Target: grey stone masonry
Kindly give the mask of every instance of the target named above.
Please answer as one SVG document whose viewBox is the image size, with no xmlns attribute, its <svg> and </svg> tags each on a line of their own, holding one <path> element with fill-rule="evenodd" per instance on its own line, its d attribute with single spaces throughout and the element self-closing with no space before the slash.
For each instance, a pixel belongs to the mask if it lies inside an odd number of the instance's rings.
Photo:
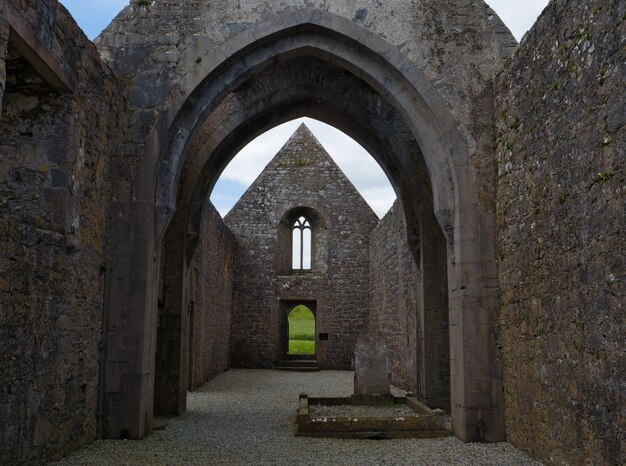
<svg viewBox="0 0 626 466">
<path fill-rule="evenodd" d="M 418 319 L 417 284 L 419 271 L 406 241 L 402 211 L 397 201 L 372 233 L 370 255 L 371 266 L 370 271 L 370 298 L 372 318 L 376 320 L 378 328 L 387 339 L 390 349 L 390 370 L 393 383 L 400 387 L 417 393 L 419 372 L 418 353 L 421 349 L 417 339 Z"/>
<path fill-rule="evenodd" d="M 390 370 L 392 382 L 399 387 L 415 392 L 419 399 L 431 407 L 450 411 L 450 345 L 448 307 L 441 299 L 446 293 L 445 268 L 437 276 L 429 267 L 424 254 L 420 254 L 420 268 L 416 263 L 407 239 L 404 217 L 400 203 L 396 202 L 372 233 L 370 252 L 370 284 L 371 319 L 386 338 L 390 349 Z M 426 236 L 421 235 L 421 251 L 432 252 L 435 248 Z"/>
<path fill-rule="evenodd" d="M 268 367 L 284 355 L 284 315 L 280 302 L 314 301 L 316 309 L 317 361 L 323 369 L 349 369 L 356 339 L 366 325 L 369 312 L 369 235 L 379 219 L 315 138 L 305 126 L 301 126 L 224 219 L 236 237 L 235 278 L 232 335 L 232 364 L 237 367 Z M 293 222 L 302 214 L 312 223 L 312 270 L 291 270 L 291 239 Z"/>
<path fill-rule="evenodd" d="M 8 45 L 9 33 L 9 26 L 0 20 L 0 117 L 2 114 L 2 104 L 6 78 L 6 57 Z"/>
<path fill-rule="evenodd" d="M 355 350 L 354 360 L 355 364 L 354 395 L 368 395 L 379 396 L 390 395 L 391 391 L 389 373 L 389 347 L 384 336 L 380 331 L 373 329 L 368 329 L 358 338 Z"/>
<path fill-rule="evenodd" d="M 234 238 L 212 203 L 206 202 L 202 226 L 203 234 L 191 265 L 191 289 L 192 301 L 190 321 L 189 361 L 189 389 L 194 390 L 200 387 L 220 373 L 229 369 L 229 356 L 233 285 L 233 256 Z"/>
<path fill-rule="evenodd" d="M 0 1 L 0 210 L 0 464 L 41 464 L 52 458 L 57 458 L 96 439 L 98 430 L 99 390 L 103 385 L 100 361 L 102 353 L 103 299 L 109 272 L 106 262 L 108 238 L 109 205 L 113 196 L 109 176 L 111 166 L 119 153 L 119 144 L 126 136 L 123 98 L 117 91 L 117 80 L 100 60 L 95 48 L 64 8 L 55 1 Z M 68 70 L 75 84 L 70 92 L 62 91 L 51 86 L 53 69 Z M 49 65 L 47 75 L 39 65 L 44 59 Z M 32 45 L 31 55 L 21 53 Z"/>
<path fill-rule="evenodd" d="M 287 356 L 287 313 L 297 304 L 307 304 L 316 316 L 316 359 L 323 369 L 349 369 L 357 338 L 365 328 L 378 328 L 388 342 L 392 380 L 413 390 L 428 406 L 450 408 L 453 433 L 464 441 L 507 441 L 552 464 L 624 464 L 624 360 L 624 243 L 626 2 L 622 0 L 552 0 L 520 45 L 483 0 L 158 0 L 130 2 L 93 45 L 57 0 L 0 0 L 0 464 L 41 464 L 101 437 L 139 439 L 149 435 L 155 415 L 183 413 L 188 391 L 228 366 L 267 367 Z M 336 127 L 364 146 L 385 170 L 399 202 L 382 223 L 307 129 L 301 127 L 227 217 L 232 236 L 205 199 L 234 154 L 264 131 L 305 114 Z M 304 216 L 312 228 L 312 269 L 295 271 L 291 262 L 293 225 Z"/>
<path fill-rule="evenodd" d="M 624 88 L 626 53 L 626 3 L 622 0 L 594 0 L 582 2 L 552 1 L 521 45 L 517 58 L 504 70 L 497 83 L 496 132 L 498 180 L 498 229 L 499 277 L 502 291 L 499 338 L 503 349 L 507 438 L 516 446 L 553 464 L 625 464 L 625 402 L 626 370 L 624 288 L 626 261 L 625 235 L 626 111 Z"/>
<path fill-rule="evenodd" d="M 158 0 L 131 3 L 96 41 L 101 55 L 122 78 L 134 121 L 132 144 L 128 145 L 129 159 L 141 161 L 140 169 L 127 171 L 137 182 L 117 206 L 133 220 L 125 223 L 123 215 L 111 217 L 121 242 L 111 265 L 132 264 L 132 268 L 117 267 L 112 270 L 113 284 L 108 302 L 110 323 L 107 371 L 138 383 L 107 383 L 107 436 L 144 437 L 151 424 L 153 378 L 161 376 L 152 370 L 152 298 L 155 286 L 153 258 L 162 234 L 179 242 L 196 239 L 200 208 L 215 180 L 239 147 L 275 125 L 306 114 L 338 127 L 367 147 L 388 174 L 403 205 L 411 241 L 422 228 L 425 245 L 440 244 L 423 248 L 424 280 L 448 281 L 448 298 L 430 292 L 424 296 L 424 305 L 447 310 L 449 302 L 452 417 L 455 434 L 465 440 L 504 440 L 504 427 L 501 370 L 494 340 L 498 290 L 495 256 L 494 180 L 492 138 L 493 78 L 512 53 L 516 41 L 484 1 L 391 0 L 383 2 L 306 0 L 218 2 L 214 0 L 183 1 Z M 315 71 L 313 85 L 288 86 L 299 59 L 322 59 L 333 72 Z M 184 349 L 185 315 L 181 306 L 168 306 L 171 330 L 182 335 L 171 339 Z M 283 86 L 277 91 L 254 83 L 267 69 Z M 183 276 L 169 284 L 173 304 L 187 284 Z M 132 276 L 141 276 L 129 298 L 120 285 Z M 171 386 L 181 388 L 184 371 L 172 366 Z M 192 252 L 194 244 L 182 245 L 165 250 Z M 180 367 L 177 348 L 168 362 Z M 260 340 L 268 330 L 261 325 L 254 330 Z M 186 265 L 173 257 L 174 272 Z M 379 95 L 365 103 L 358 95 Z"/>
</svg>

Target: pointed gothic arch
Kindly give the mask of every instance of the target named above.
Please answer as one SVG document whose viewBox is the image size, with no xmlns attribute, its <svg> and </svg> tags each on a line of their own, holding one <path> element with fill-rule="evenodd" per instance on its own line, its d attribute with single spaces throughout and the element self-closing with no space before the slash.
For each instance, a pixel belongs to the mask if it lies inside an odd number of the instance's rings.
<svg viewBox="0 0 626 466">
<path fill-rule="evenodd" d="M 190 152 L 202 126 L 230 94 L 245 87 L 250 78 L 278 63 L 305 57 L 321 60 L 368 85 L 406 126 L 405 141 L 412 141 L 419 149 L 418 157 L 403 157 L 406 150 L 390 145 L 390 137 L 380 132 L 366 115 L 354 115 L 341 125 L 366 142 L 392 180 L 403 206 L 409 240 L 423 247 L 413 249 L 416 257 L 425 252 L 424 241 L 438 241 L 448 270 L 442 275 L 441 259 L 420 258 L 424 268 L 431 266 L 436 276 L 447 276 L 451 340 L 452 415 L 455 433 L 464 440 L 503 439 L 501 379 L 491 327 L 495 324 L 496 303 L 491 300 L 495 286 L 489 278 L 495 268 L 492 214 L 483 211 L 473 182 L 474 174 L 465 135 L 436 88 L 407 56 L 371 31 L 344 18 L 325 11 L 300 9 L 278 18 L 263 20 L 186 63 L 187 70 L 169 104 L 168 110 L 160 113 L 145 149 L 143 176 L 139 181 L 142 198 L 133 205 L 142 240 L 118 251 L 122 258 L 130 255 L 132 263 L 143 264 L 141 284 L 133 293 L 135 318 L 144 329 L 134 344 L 142 357 L 125 365 L 125 373 L 147 375 L 121 395 L 110 389 L 106 397 L 126 400 L 117 405 L 134 406 L 133 414 L 121 414 L 114 409 L 107 410 L 107 435 L 118 436 L 124 431 L 141 438 L 149 426 L 152 409 L 150 393 L 152 299 L 157 273 L 150 257 L 158 254 L 161 238 L 172 238 L 172 250 L 182 257 L 176 266 L 179 271 L 173 289 L 184 290 L 186 264 L 193 253 L 197 233 L 190 227 L 199 222 L 197 204 L 202 202 L 237 145 L 291 115 L 321 113 L 326 121 L 333 121 L 331 100 L 314 95 L 285 95 L 276 102 L 259 101 L 240 121 L 225 119 L 226 127 L 210 134 L 212 149 L 205 150 L 206 159 L 201 162 L 201 151 Z M 111 319 L 123 320 L 128 304 L 111 313 Z M 108 369 L 114 370 L 119 356 L 113 350 L 109 355 Z M 277 115 L 263 122 L 262 113 L 282 109 Z M 121 303 L 112 291 L 111 308 Z M 185 308 L 184 296 L 175 306 Z M 179 366 L 184 373 L 184 361 Z"/>
</svg>

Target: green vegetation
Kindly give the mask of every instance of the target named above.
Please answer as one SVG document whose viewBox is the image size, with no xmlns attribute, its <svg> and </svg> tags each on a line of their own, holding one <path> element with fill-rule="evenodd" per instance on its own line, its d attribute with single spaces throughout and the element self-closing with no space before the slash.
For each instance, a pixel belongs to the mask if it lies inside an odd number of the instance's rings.
<svg viewBox="0 0 626 466">
<path fill-rule="evenodd" d="M 594 181 L 598 183 L 602 184 L 606 182 L 612 177 L 612 173 L 606 173 L 598 172 L 594 177 Z"/>
<path fill-rule="evenodd" d="M 292 355 L 300 354 L 305 355 L 310 355 L 315 354 L 315 319 L 311 310 L 302 304 L 294 308 L 290 313 L 288 317 L 289 335 L 289 348 L 288 353 Z"/>
<path fill-rule="evenodd" d="M 311 355 L 315 354 L 315 341 L 293 340 L 289 340 L 289 354 L 294 355 Z"/>
</svg>

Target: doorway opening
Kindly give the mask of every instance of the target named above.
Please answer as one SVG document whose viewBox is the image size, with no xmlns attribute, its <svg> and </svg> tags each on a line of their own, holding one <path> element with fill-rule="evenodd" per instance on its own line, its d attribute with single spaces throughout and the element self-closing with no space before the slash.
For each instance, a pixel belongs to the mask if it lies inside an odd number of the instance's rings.
<svg viewBox="0 0 626 466">
<path fill-rule="evenodd" d="M 317 302 L 313 300 L 301 300 L 281 299 L 279 307 L 280 311 L 280 337 L 281 347 L 279 359 L 285 360 L 308 360 L 315 361 L 317 356 L 317 338 L 316 334 L 317 324 Z"/>
<path fill-rule="evenodd" d="M 288 322 L 288 356 L 299 356 L 303 355 L 312 356 L 316 355 L 315 346 L 315 317 L 312 311 L 306 306 L 301 304 L 294 307 L 290 312 L 287 318 Z"/>
</svg>

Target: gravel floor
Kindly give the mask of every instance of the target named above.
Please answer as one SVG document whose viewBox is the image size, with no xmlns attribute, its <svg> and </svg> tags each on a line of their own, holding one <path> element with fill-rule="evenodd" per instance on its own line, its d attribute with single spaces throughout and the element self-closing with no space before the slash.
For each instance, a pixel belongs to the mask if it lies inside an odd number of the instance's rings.
<svg viewBox="0 0 626 466">
<path fill-rule="evenodd" d="M 464 444 L 454 437 L 430 440 L 405 439 L 399 440 L 356 440 L 300 438 L 294 436 L 294 423 L 299 393 L 307 393 L 311 396 L 349 396 L 352 391 L 353 372 L 325 371 L 314 373 L 298 373 L 257 370 L 230 370 L 188 396 L 188 413 L 178 418 L 169 419 L 167 428 L 141 441 L 98 441 L 56 464 L 71 465 L 329 465 L 513 465 L 539 465 L 509 444 Z"/>
</svg>

